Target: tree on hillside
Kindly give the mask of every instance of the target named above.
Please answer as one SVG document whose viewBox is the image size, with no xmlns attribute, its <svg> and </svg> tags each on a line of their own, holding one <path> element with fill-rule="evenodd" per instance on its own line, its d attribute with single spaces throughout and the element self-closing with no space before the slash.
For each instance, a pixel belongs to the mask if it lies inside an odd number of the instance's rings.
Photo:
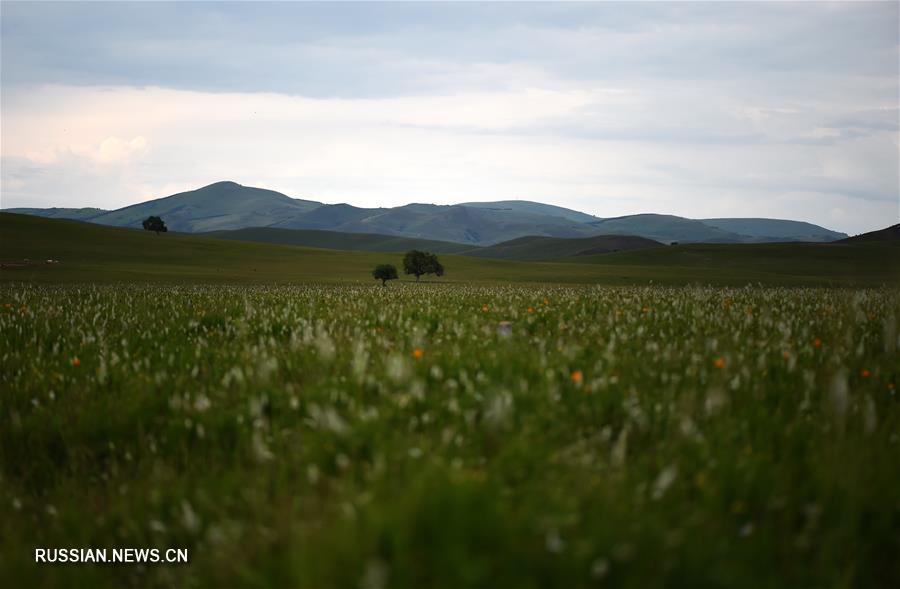
<svg viewBox="0 0 900 589">
<path fill-rule="evenodd" d="M 372 274 L 375 279 L 382 280 L 382 285 L 385 286 L 388 280 L 398 279 L 398 272 L 396 266 L 389 264 L 380 264 L 373 270 Z"/>
<path fill-rule="evenodd" d="M 434 274 L 437 276 L 443 276 L 445 270 L 434 253 L 412 250 L 406 253 L 403 261 L 405 274 L 411 274 L 416 275 L 417 282 L 423 274 Z"/>
<path fill-rule="evenodd" d="M 158 216 L 151 216 L 143 221 L 142 225 L 144 229 L 150 231 L 154 231 L 157 235 L 161 232 L 167 232 L 167 228 L 164 221 Z"/>
</svg>

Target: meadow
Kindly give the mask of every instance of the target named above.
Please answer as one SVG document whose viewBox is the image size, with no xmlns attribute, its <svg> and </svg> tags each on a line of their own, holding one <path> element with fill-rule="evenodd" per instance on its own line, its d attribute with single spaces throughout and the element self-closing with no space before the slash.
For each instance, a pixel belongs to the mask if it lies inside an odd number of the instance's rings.
<svg viewBox="0 0 900 589">
<path fill-rule="evenodd" d="M 9 587 L 233 586 L 348 587 L 896 587 L 900 582 L 900 417 L 898 337 L 900 294 L 896 289 L 539 286 L 431 284 L 258 286 L 126 285 L 46 285 L 0 283 L 0 584 Z M 36 566 L 34 547 L 188 547 L 190 564 Z"/>
<path fill-rule="evenodd" d="M 145 231 L 104 226 L 80 222 L 0 212 L 0 283 L 130 284 L 135 283 L 178 284 L 374 284 L 370 273 L 376 265 L 389 262 L 402 268 L 403 252 L 343 251 L 322 248 L 334 245 L 326 241 L 319 248 L 217 239 L 199 235 L 170 233 L 158 235 Z M 699 285 L 742 286 L 746 285 L 867 287 L 900 286 L 900 248 L 895 240 L 882 242 L 853 244 L 828 243 L 736 244 L 691 244 L 640 251 L 522 261 L 441 254 L 440 258 L 448 273 L 439 281 L 460 285 L 547 284 L 660 285 Z M 48 258 L 59 263 L 44 264 Z"/>
</svg>

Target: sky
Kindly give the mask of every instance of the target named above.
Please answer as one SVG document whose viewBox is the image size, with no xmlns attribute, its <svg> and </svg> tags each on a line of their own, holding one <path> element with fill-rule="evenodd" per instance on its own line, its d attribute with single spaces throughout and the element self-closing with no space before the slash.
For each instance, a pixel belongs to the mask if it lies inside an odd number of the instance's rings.
<svg viewBox="0 0 900 589">
<path fill-rule="evenodd" d="M 0 207 L 82 207 L 116 208 L 225 180 L 277 190 L 292 197 L 369 207 L 517 199 L 550 203 L 605 217 L 652 212 L 692 217 L 765 217 L 803 220 L 853 234 L 900 222 L 898 3 L 835 2 L 358 3 L 157 3 L 7 2 L 0 5 Z"/>
</svg>

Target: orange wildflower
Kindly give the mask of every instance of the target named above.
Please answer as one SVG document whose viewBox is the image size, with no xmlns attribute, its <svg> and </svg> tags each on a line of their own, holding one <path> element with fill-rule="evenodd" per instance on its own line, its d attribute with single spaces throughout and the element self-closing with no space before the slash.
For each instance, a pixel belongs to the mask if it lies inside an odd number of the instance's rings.
<svg viewBox="0 0 900 589">
<path fill-rule="evenodd" d="M 489 306 L 486 304 L 485 303 L 482 307 L 482 311 L 485 312 L 487 312 L 489 310 Z"/>
<path fill-rule="evenodd" d="M 532 313 L 534 312 L 534 308 L 532 307 L 528 307 L 527 311 L 528 313 Z"/>
<path fill-rule="evenodd" d="M 822 340 L 818 337 L 813 340 L 813 346 L 816 348 L 820 348 L 822 345 Z"/>
<path fill-rule="evenodd" d="M 73 366 L 79 366 L 81 363 L 80 359 L 76 356 L 74 356 L 71 360 L 72 367 Z"/>
<path fill-rule="evenodd" d="M 583 374 L 581 370 L 575 370 L 570 374 L 570 378 L 572 382 L 576 384 L 580 384 L 582 382 L 583 378 Z"/>
<path fill-rule="evenodd" d="M 869 370 L 867 369 L 862 369 L 860 373 L 863 378 L 868 378 L 870 375 L 871 374 Z"/>
<path fill-rule="evenodd" d="M 412 356 L 416 359 L 420 359 L 424 356 L 424 351 L 420 348 L 415 348 L 412 353 Z"/>
<path fill-rule="evenodd" d="M 724 358 L 720 357 L 714 359 L 713 363 L 715 367 L 719 369 L 723 369 L 725 367 L 726 363 Z"/>
</svg>

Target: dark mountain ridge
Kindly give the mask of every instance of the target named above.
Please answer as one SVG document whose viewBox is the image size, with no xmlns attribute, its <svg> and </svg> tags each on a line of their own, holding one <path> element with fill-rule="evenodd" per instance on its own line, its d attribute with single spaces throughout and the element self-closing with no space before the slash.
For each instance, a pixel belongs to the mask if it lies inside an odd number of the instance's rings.
<svg viewBox="0 0 900 589">
<path fill-rule="evenodd" d="M 235 182 L 226 181 L 109 211 L 94 209 L 12 209 L 8 211 L 48 217 L 76 219 L 100 224 L 136 228 L 150 215 L 162 217 L 171 231 L 194 233 L 264 227 L 362 233 L 461 243 L 476 246 L 490 246 L 522 237 L 587 238 L 602 235 L 636 236 L 664 243 L 739 243 L 781 241 L 834 241 L 847 235 L 804 222 L 768 219 L 715 219 L 697 220 L 651 213 L 609 218 L 601 218 L 557 206 L 528 201 L 473 202 L 453 205 L 415 203 L 391 208 L 366 208 L 345 204 L 330 204 L 294 198 L 272 190 L 243 186 Z"/>
</svg>

